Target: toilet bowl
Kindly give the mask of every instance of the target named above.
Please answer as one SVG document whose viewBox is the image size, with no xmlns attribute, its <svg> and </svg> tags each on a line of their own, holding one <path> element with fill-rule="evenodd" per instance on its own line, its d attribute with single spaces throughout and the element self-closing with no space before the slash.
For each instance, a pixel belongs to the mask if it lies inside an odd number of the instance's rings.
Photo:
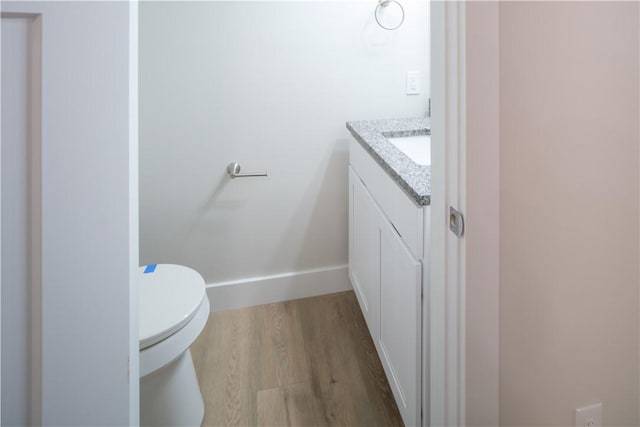
<svg viewBox="0 0 640 427">
<path fill-rule="evenodd" d="M 202 275 L 187 267 L 168 264 L 153 264 L 139 268 L 139 331 L 140 353 L 140 424 L 150 426 L 200 426 L 204 416 L 204 405 L 189 348 L 201 332 L 207 322 L 209 313 L 209 304 Z"/>
</svg>

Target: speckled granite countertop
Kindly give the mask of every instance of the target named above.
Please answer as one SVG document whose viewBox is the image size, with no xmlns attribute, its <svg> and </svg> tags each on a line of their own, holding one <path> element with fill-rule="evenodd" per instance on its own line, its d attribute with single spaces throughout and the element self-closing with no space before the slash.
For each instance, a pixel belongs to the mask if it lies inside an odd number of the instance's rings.
<svg viewBox="0 0 640 427">
<path fill-rule="evenodd" d="M 396 119 L 347 122 L 346 127 L 354 137 L 398 185 L 417 203 L 423 206 L 430 205 L 430 199 L 431 191 L 430 182 L 431 166 L 418 165 L 390 142 L 385 137 L 394 137 L 430 134 L 430 123 L 428 118 L 411 118 L 409 119 Z"/>
</svg>

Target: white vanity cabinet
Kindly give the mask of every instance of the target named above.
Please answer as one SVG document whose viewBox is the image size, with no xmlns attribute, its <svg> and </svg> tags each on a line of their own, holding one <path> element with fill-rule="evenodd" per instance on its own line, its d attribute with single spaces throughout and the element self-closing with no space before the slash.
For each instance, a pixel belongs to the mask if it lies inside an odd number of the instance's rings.
<svg viewBox="0 0 640 427">
<path fill-rule="evenodd" d="M 380 295 L 380 333 L 377 347 L 399 408 L 406 426 L 420 425 L 421 393 L 421 309 L 422 263 L 414 258 L 390 224 L 385 224 L 381 234 L 380 257 L 381 262 Z"/>
<path fill-rule="evenodd" d="M 350 148 L 349 187 L 349 274 L 352 284 L 405 424 L 409 426 L 421 425 L 422 391 L 422 345 L 423 341 L 422 308 L 424 241 L 423 231 L 426 207 L 417 205 L 386 173 L 356 141 L 352 141 Z"/>
<path fill-rule="evenodd" d="M 349 226 L 350 235 L 349 244 L 349 272 L 354 289 L 372 337 L 379 337 L 380 319 L 380 284 L 381 270 L 380 260 L 382 215 L 379 211 L 375 202 L 359 178 L 350 167 L 349 176 L 350 187 L 349 202 L 350 219 Z"/>
</svg>

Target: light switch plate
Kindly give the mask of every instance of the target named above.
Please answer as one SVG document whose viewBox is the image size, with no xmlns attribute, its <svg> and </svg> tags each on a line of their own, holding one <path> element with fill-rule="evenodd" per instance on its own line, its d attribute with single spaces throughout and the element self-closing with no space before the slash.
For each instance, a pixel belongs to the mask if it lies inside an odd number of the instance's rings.
<svg viewBox="0 0 640 427">
<path fill-rule="evenodd" d="M 578 427 L 602 427 L 602 403 L 592 405 L 576 409 L 575 414 L 575 425 Z"/>
</svg>

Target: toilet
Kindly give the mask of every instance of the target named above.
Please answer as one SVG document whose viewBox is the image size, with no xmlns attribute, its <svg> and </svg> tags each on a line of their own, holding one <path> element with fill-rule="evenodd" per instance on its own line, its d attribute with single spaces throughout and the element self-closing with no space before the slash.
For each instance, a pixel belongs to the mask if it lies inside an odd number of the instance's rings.
<svg viewBox="0 0 640 427">
<path fill-rule="evenodd" d="M 147 426 L 200 426 L 204 417 L 204 405 L 189 348 L 202 331 L 208 319 L 210 309 L 203 278 L 199 273 L 185 266 L 166 264 L 150 264 L 139 269 L 139 328 L 140 362 L 140 424 Z"/>
</svg>

